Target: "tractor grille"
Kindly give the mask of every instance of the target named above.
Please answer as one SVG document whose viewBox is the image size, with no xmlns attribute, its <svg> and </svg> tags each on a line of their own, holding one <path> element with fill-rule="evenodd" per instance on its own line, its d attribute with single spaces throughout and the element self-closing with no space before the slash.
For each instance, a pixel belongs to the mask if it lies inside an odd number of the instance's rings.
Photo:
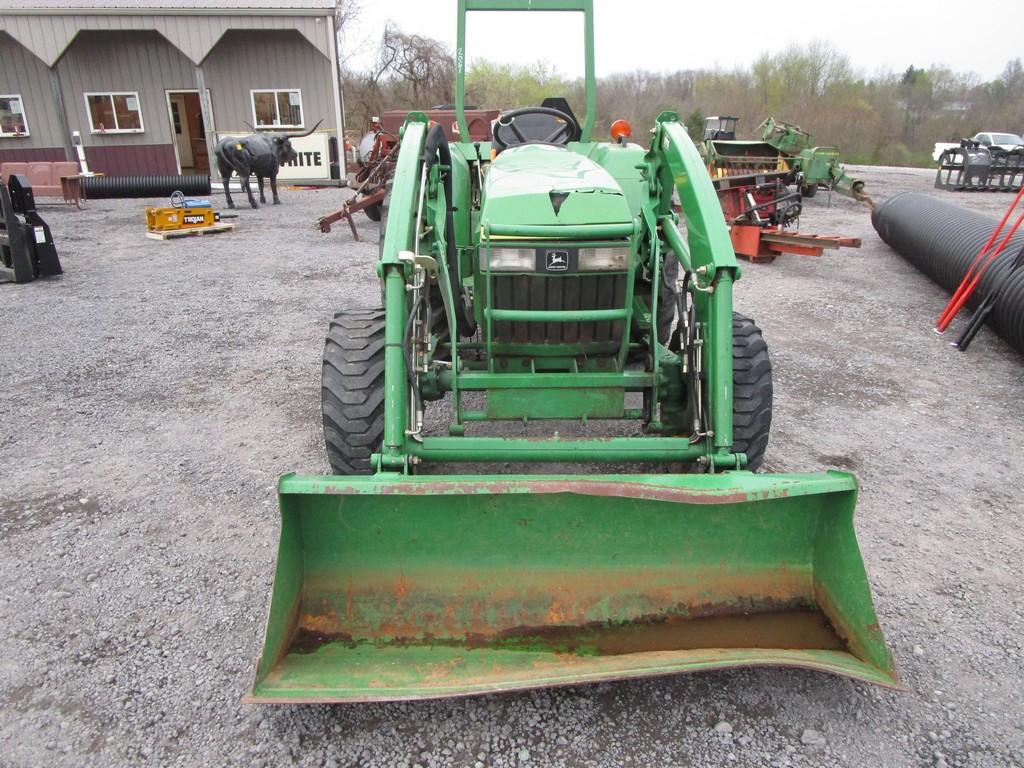
<svg viewBox="0 0 1024 768">
<path fill-rule="evenodd" d="M 493 287 L 493 306 L 498 309 L 535 310 L 584 310 L 624 308 L 627 284 L 627 274 L 577 274 L 562 276 L 540 275 L 496 275 L 492 273 Z M 621 342 L 624 320 L 558 323 L 498 321 L 494 323 L 494 341 L 519 344 L 534 343 L 582 343 Z"/>
</svg>

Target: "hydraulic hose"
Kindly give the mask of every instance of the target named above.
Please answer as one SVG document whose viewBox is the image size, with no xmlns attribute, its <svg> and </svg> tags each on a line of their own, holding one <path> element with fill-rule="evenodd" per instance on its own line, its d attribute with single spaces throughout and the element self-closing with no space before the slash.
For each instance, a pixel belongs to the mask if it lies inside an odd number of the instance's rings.
<svg viewBox="0 0 1024 768">
<path fill-rule="evenodd" d="M 417 373 L 414 367 L 415 360 L 412 353 L 411 338 L 412 330 L 415 319 L 424 301 L 423 295 L 420 295 L 418 301 L 413 304 L 408 315 L 403 335 L 403 353 L 405 360 L 406 373 L 408 382 L 414 397 L 416 413 L 413 414 L 413 420 L 417 419 L 417 415 L 422 409 L 422 400 L 420 392 Z M 426 316 L 429 323 L 429 308 Z"/>
<path fill-rule="evenodd" d="M 450 169 L 442 175 L 446 200 L 445 227 L 446 255 L 449 277 L 455 302 L 456 321 L 460 336 L 469 337 L 475 333 L 476 327 L 471 304 L 466 295 L 459 271 L 459 263 L 454 228 L 453 190 L 451 169 L 452 163 L 450 149 L 446 135 L 441 125 L 435 124 L 426 137 L 422 159 L 428 170 L 439 160 Z"/>
<path fill-rule="evenodd" d="M 872 213 L 872 223 L 882 240 L 939 285 L 951 293 L 960 284 L 975 257 L 988 240 L 998 223 L 996 218 L 947 203 L 926 194 L 904 192 L 878 205 Z M 977 290 L 967 303 L 972 309 L 997 290 L 987 322 L 1002 338 L 1019 351 L 1024 352 L 1024 269 L 1012 269 L 1016 257 L 1024 246 L 1024 232 L 1018 232 L 1009 242 L 1006 248 L 984 271 Z"/>
</svg>

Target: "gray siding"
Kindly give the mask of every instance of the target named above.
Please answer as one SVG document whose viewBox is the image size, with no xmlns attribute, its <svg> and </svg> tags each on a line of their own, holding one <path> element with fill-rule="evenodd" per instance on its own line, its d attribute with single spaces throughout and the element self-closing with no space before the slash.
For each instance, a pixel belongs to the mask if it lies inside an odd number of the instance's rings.
<svg viewBox="0 0 1024 768">
<path fill-rule="evenodd" d="M 194 68 L 185 56 L 156 32 L 129 31 L 123 32 L 104 32 L 86 31 L 79 34 L 58 63 L 57 68 L 61 81 L 70 130 L 80 130 L 85 146 L 172 144 L 172 140 L 165 90 L 196 89 Z M 84 93 L 99 91 L 138 91 L 144 129 L 143 133 L 92 134 Z"/>
<path fill-rule="evenodd" d="M 244 122 L 253 123 L 250 90 L 297 88 L 301 90 L 304 123 L 307 129 L 323 118 L 320 130 L 335 129 L 335 112 L 330 60 L 323 55 L 297 31 L 228 31 L 202 64 L 207 87 L 210 89 L 217 132 L 248 132 Z"/>
<path fill-rule="evenodd" d="M 30 135 L 22 138 L 0 138 L 0 150 L 48 148 L 60 148 L 64 146 L 56 107 L 47 67 L 43 62 L 5 33 L 0 33 L 0 94 L 21 94 L 25 109 Z"/>
</svg>

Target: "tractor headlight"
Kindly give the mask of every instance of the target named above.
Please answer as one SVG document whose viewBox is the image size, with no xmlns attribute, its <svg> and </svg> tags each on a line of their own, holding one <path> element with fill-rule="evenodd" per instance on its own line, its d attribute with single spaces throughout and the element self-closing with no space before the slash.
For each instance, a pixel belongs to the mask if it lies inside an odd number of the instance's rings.
<svg viewBox="0 0 1024 768">
<path fill-rule="evenodd" d="M 578 271 L 624 271 L 628 269 L 630 249 L 626 247 L 611 247 L 609 248 L 580 248 L 578 254 Z"/>
<path fill-rule="evenodd" d="M 531 272 L 535 270 L 536 262 L 536 250 L 531 248 L 491 248 L 489 266 L 491 271 Z M 481 249 L 481 259 L 488 257 L 486 249 Z"/>
<path fill-rule="evenodd" d="M 631 249 L 625 246 L 573 248 L 569 247 L 546 246 L 537 248 L 519 248 L 501 247 L 491 248 L 489 252 L 489 271 L 500 272 L 574 273 L 581 272 L 612 271 L 624 271 L 628 269 Z M 487 263 L 488 252 L 485 248 L 480 251 L 481 267 Z"/>
</svg>

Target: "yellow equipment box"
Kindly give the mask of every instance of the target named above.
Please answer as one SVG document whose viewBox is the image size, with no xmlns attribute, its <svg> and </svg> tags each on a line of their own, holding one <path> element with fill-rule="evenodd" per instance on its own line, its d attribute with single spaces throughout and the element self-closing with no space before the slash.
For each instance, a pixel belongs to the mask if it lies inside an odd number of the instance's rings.
<svg viewBox="0 0 1024 768">
<path fill-rule="evenodd" d="M 211 227 L 220 221 L 220 215 L 213 209 L 209 200 L 200 200 L 177 198 L 172 197 L 172 206 L 147 208 L 146 213 L 147 230 L 151 232 L 164 232 L 187 229 Z"/>
</svg>

